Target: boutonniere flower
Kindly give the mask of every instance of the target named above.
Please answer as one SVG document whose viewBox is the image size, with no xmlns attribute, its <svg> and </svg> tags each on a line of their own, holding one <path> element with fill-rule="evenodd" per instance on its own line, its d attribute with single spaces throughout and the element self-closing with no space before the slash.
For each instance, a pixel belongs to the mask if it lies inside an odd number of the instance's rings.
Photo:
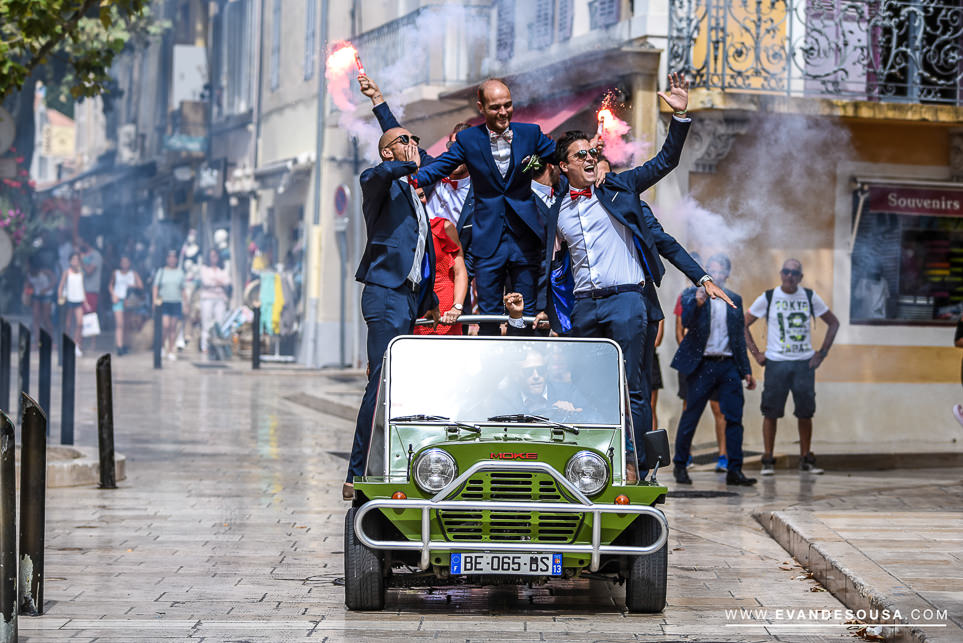
<svg viewBox="0 0 963 643">
<path fill-rule="evenodd" d="M 536 154 L 532 154 L 525 157 L 522 161 L 522 173 L 539 172 L 544 166 L 544 161 Z"/>
</svg>

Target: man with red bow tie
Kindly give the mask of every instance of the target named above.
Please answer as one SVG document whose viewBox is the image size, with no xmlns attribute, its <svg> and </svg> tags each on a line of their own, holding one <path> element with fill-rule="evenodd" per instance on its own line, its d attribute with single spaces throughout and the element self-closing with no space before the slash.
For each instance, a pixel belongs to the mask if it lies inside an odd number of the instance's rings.
<svg viewBox="0 0 963 643">
<path fill-rule="evenodd" d="M 549 213 L 546 228 L 546 264 L 551 272 L 545 298 L 545 311 L 554 331 L 580 337 L 609 337 L 621 346 L 626 369 L 637 452 L 640 465 L 644 463 L 642 435 L 652 427 L 648 370 L 655 339 L 649 328 L 663 318 L 655 289 L 660 283 L 665 271 L 660 254 L 713 297 L 733 303 L 675 239 L 665 232 L 640 195 L 677 166 L 690 122 L 686 114 L 688 82 L 674 74 L 669 77 L 669 92 L 658 93 L 675 112 L 660 154 L 643 165 L 620 174 L 608 173 L 602 185 L 596 186 L 597 166 L 602 154 L 583 132 L 571 131 L 557 141 L 556 158 L 561 174 L 560 193 Z"/>
</svg>

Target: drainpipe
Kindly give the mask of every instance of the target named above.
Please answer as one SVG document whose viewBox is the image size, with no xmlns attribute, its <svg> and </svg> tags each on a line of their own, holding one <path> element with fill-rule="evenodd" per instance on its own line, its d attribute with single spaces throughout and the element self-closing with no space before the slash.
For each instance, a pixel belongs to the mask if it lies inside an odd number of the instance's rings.
<svg viewBox="0 0 963 643">
<path fill-rule="evenodd" d="M 324 57 L 328 32 L 329 0 L 321 0 L 318 58 L 318 88 L 317 99 L 315 164 L 313 190 L 312 225 L 305 225 L 305 229 L 313 232 L 306 234 L 304 240 L 307 260 L 307 250 L 314 245 L 311 240 L 315 235 L 317 229 L 321 224 L 321 174 L 322 170 L 325 128 L 325 113 L 326 79 L 324 67 L 325 62 Z M 318 298 L 309 296 L 313 293 L 307 292 L 305 323 L 303 327 L 301 357 L 300 361 L 313 368 L 321 368 L 318 352 Z M 313 279 L 320 279 L 320 275 L 315 275 Z M 309 267 L 306 260 L 305 267 Z"/>
</svg>

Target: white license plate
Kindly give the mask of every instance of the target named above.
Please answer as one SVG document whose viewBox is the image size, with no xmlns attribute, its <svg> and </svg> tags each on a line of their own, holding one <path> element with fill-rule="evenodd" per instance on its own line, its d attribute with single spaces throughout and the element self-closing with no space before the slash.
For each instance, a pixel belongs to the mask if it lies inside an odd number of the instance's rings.
<svg viewBox="0 0 963 643">
<path fill-rule="evenodd" d="M 450 559 L 450 573 L 454 575 L 475 574 L 502 574 L 562 576 L 562 554 L 557 553 L 541 554 L 511 553 L 496 553 L 480 552 L 478 553 L 452 553 Z"/>
</svg>

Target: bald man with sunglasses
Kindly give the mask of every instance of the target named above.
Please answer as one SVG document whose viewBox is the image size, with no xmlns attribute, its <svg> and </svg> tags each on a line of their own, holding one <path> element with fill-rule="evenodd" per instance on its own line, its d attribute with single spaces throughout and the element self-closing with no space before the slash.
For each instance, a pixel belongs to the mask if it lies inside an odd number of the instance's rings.
<svg viewBox="0 0 963 643">
<path fill-rule="evenodd" d="M 427 212 L 418 187 L 408 181 L 408 176 L 419 168 L 423 158 L 418 146 L 419 140 L 403 127 L 387 129 L 379 141 L 380 164 L 362 172 L 360 179 L 363 212 L 367 241 L 355 279 L 364 284 L 361 301 L 362 313 L 367 326 L 368 381 L 360 407 L 343 496 L 345 500 L 353 499 L 353 478 L 363 475 L 370 439 L 383 356 L 389 342 L 396 336 L 411 333 L 416 319 L 425 314 L 437 323 L 439 319 L 438 300 L 434 292 L 435 258 Z"/>
</svg>

